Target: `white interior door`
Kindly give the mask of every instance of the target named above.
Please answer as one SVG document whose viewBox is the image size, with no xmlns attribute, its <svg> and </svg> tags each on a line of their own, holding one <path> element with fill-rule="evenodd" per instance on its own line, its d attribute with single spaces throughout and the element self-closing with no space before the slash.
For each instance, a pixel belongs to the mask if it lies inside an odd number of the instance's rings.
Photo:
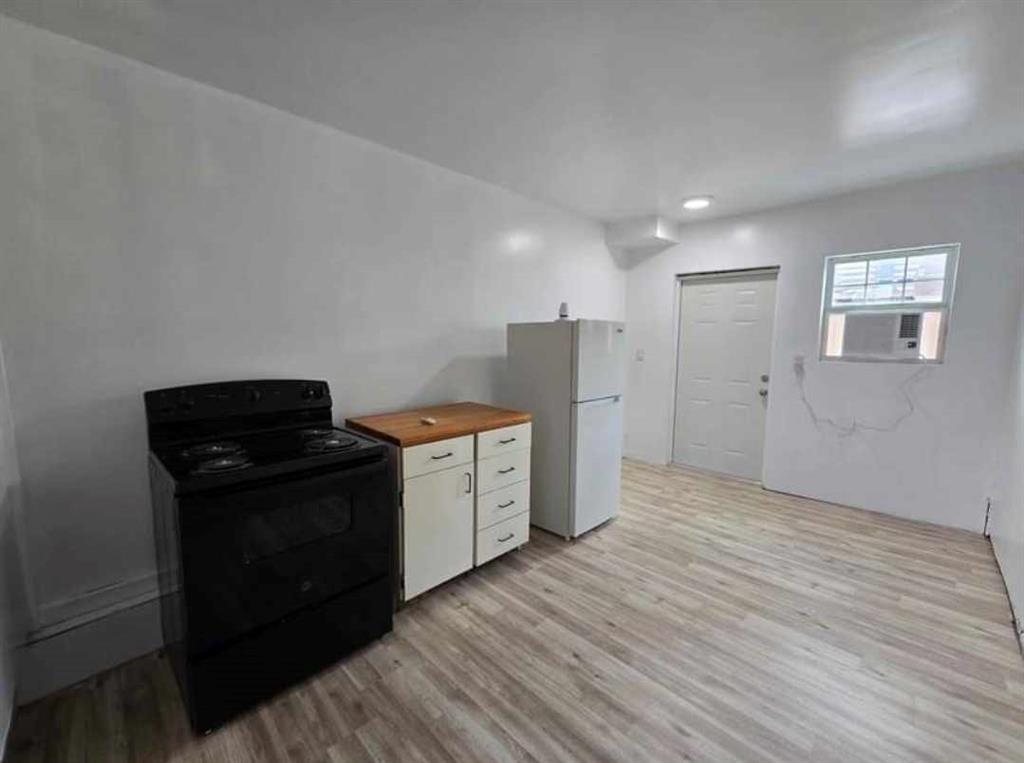
<svg viewBox="0 0 1024 763">
<path fill-rule="evenodd" d="M 619 510 L 623 429 L 623 404 L 621 395 L 573 404 L 573 435 L 574 441 L 573 464 L 573 505 L 571 535 L 575 537 L 616 516 Z"/>
<path fill-rule="evenodd" d="M 712 278 L 702 277 L 682 280 L 681 295 L 673 459 L 676 463 L 756 480 L 761 478 L 765 419 L 768 399 L 772 327 L 775 303 L 776 273 L 767 272 L 758 274 L 738 274 Z"/>
</svg>

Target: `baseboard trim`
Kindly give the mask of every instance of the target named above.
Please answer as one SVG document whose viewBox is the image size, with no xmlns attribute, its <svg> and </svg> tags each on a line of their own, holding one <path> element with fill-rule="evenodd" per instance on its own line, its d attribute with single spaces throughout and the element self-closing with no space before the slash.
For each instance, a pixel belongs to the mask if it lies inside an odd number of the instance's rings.
<svg viewBox="0 0 1024 763">
<path fill-rule="evenodd" d="M 64 621 L 34 634 L 36 638 L 20 649 L 17 704 L 23 705 L 59 690 L 73 685 L 122 663 L 159 649 L 163 644 L 160 620 L 160 597 L 147 593 L 134 603 L 128 601 L 120 602 L 111 609 L 92 612 L 81 622 Z"/>
<path fill-rule="evenodd" d="M 986 536 L 993 554 L 1000 577 L 1004 585 L 1004 590 L 1009 606 L 1011 617 L 1011 625 L 1017 638 L 1017 643 L 1023 657 L 1024 655 L 1024 612 L 1016 612 L 1004 569 L 995 545 L 992 541 L 991 536 Z"/>
<path fill-rule="evenodd" d="M 150 572 L 143 575 L 89 590 L 65 599 L 40 605 L 38 621 L 40 625 L 29 632 L 26 639 L 29 644 L 53 637 L 124 610 L 133 608 L 159 597 L 156 573 Z"/>
</svg>

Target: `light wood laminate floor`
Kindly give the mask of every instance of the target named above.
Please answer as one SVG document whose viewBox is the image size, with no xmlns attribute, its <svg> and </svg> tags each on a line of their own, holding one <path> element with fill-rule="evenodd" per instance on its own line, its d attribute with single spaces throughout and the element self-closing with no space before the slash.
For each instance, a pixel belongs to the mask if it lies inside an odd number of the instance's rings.
<svg viewBox="0 0 1024 763">
<path fill-rule="evenodd" d="M 984 761 L 1024 762 L 1024 664 L 1014 638 L 1006 596 L 988 542 L 980 536 L 767 492 L 743 482 L 626 462 L 621 518 L 571 544 L 534 529 L 528 547 L 430 593 L 399 613 L 393 634 L 204 739 L 191 737 L 169 666 L 158 656 L 145 657 L 19 711 L 11 742 L 11 761 L 529 761 L 766 761 L 771 762 Z"/>
</svg>

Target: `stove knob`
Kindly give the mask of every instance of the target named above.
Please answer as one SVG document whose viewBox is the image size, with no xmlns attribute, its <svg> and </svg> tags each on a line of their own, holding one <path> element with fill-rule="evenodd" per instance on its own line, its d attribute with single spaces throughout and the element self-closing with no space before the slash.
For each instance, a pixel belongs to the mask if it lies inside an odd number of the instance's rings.
<svg viewBox="0 0 1024 763">
<path fill-rule="evenodd" d="M 189 397 L 182 397 L 179 401 L 179 409 L 186 411 L 191 411 L 195 406 L 195 402 L 193 398 Z"/>
<path fill-rule="evenodd" d="M 247 391 L 247 395 L 248 399 L 251 403 L 258 403 L 262 398 L 262 393 L 259 389 L 250 387 Z"/>
<path fill-rule="evenodd" d="M 317 395 L 317 391 L 315 387 L 311 386 L 308 386 L 303 389 L 302 398 L 306 400 L 310 400 L 314 399 Z"/>
</svg>

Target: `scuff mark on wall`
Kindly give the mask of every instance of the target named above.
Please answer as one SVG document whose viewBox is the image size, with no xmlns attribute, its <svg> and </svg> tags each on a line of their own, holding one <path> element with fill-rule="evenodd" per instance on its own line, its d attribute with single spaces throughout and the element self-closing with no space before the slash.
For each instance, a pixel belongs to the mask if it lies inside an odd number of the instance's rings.
<svg viewBox="0 0 1024 763">
<path fill-rule="evenodd" d="M 817 429 L 821 430 L 823 426 L 828 428 L 841 438 L 851 437 L 861 431 L 883 433 L 893 432 L 916 412 L 917 407 L 911 393 L 915 386 L 930 374 L 933 369 L 929 366 L 922 367 L 898 385 L 897 390 L 904 400 L 906 409 L 886 424 L 873 424 L 860 421 L 855 418 L 846 423 L 818 413 L 808 398 L 806 388 L 806 372 L 803 355 L 796 355 L 793 366 L 801 401 L 809 416 Z"/>
</svg>

